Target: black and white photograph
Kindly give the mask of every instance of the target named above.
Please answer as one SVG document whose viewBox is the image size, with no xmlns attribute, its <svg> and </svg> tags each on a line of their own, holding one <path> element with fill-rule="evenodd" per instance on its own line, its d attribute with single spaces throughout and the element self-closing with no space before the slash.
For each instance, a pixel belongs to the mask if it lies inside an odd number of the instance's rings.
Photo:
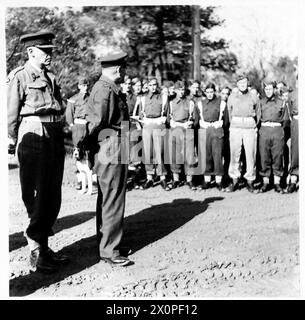
<svg viewBox="0 0 305 320">
<path fill-rule="evenodd" d="M 303 7 L 298 0 L 275 1 L 194 1 L 190 2 L 64 1 L 6 1 L 1 10 L 3 23 L 1 65 L 3 71 L 1 124 L 4 180 L 4 213 L 8 218 L 0 230 L 8 245 L 1 247 L 7 266 L 7 298 L 12 299 L 210 299 L 298 299 L 302 296 L 300 258 L 302 248 L 300 206 L 302 188 L 299 177 L 299 93 L 300 11 Z"/>
</svg>

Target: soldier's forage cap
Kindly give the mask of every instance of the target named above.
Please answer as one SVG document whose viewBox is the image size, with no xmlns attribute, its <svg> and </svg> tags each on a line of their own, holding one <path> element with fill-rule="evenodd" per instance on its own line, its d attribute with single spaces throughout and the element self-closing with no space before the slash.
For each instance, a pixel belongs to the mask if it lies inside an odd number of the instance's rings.
<svg viewBox="0 0 305 320">
<path fill-rule="evenodd" d="M 241 73 L 237 74 L 236 78 L 236 82 L 240 81 L 241 80 L 245 79 L 249 80 L 248 76 L 246 76 L 248 75 L 244 73 Z"/>
<path fill-rule="evenodd" d="M 126 63 L 127 53 L 123 52 L 118 52 L 120 53 L 110 54 L 101 58 L 100 60 L 102 67 L 107 68 L 105 67 L 117 66 L 121 66 L 126 65 Z"/>
<path fill-rule="evenodd" d="M 87 85 L 88 83 L 88 81 L 86 77 L 80 76 L 78 79 L 78 84 L 81 85 Z"/>
<path fill-rule="evenodd" d="M 53 48 L 57 47 L 52 43 L 52 41 L 55 37 L 55 36 L 52 32 L 46 31 L 42 31 L 44 32 L 40 32 L 22 35 L 20 38 L 20 42 L 23 43 L 25 47 L 30 47 L 32 46 L 37 47 L 42 49 L 47 48 Z"/>
</svg>

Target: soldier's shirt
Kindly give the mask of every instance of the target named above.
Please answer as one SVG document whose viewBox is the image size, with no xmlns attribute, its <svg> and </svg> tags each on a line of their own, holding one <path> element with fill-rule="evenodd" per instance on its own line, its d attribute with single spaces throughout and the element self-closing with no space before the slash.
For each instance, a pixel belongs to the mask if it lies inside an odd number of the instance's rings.
<svg viewBox="0 0 305 320">
<path fill-rule="evenodd" d="M 98 81 L 94 85 L 90 94 L 88 101 L 86 105 L 86 119 L 88 122 L 89 135 L 97 134 L 103 129 L 113 129 L 119 131 L 121 127 L 122 121 L 129 121 L 128 107 L 126 101 L 126 96 L 121 92 L 119 87 L 113 81 L 106 77 L 102 75 Z"/>
<path fill-rule="evenodd" d="M 168 101 L 164 106 L 163 103 L 162 94 L 158 92 L 154 93 L 149 93 L 143 97 L 144 101 L 144 112 L 147 118 L 155 118 L 163 116 L 166 116 L 168 111 Z M 143 104 L 142 106 L 142 112 L 143 110 Z"/>
<path fill-rule="evenodd" d="M 133 114 L 134 109 L 137 99 L 137 95 L 133 94 L 135 93 L 130 92 L 128 93 L 126 93 L 126 103 L 127 101 L 129 115 L 132 116 Z"/>
<path fill-rule="evenodd" d="M 241 128 L 243 127 L 245 128 L 256 127 L 256 123 L 259 121 L 258 117 L 259 101 L 258 97 L 249 91 L 245 93 L 239 92 L 233 93 L 229 96 L 227 104 L 229 116 L 231 124 L 231 128 L 237 126 Z M 240 122 L 236 123 L 232 121 L 232 117 L 243 117 L 247 118 L 251 117 L 255 118 L 256 116 L 256 121 L 250 124 L 246 122 L 242 123 Z"/>
<path fill-rule="evenodd" d="M 171 114 L 174 121 L 179 122 L 185 122 L 189 120 L 190 117 L 194 122 L 197 115 L 195 108 L 190 109 L 191 99 L 190 100 L 188 96 L 183 98 L 176 98 L 171 102 Z"/>
<path fill-rule="evenodd" d="M 213 99 L 209 100 L 210 99 L 205 99 L 201 101 L 202 105 L 202 114 L 203 120 L 209 122 L 213 122 L 218 121 L 220 116 L 220 112 L 223 111 L 221 108 L 222 101 L 220 97 L 214 96 Z"/>
<path fill-rule="evenodd" d="M 272 97 L 268 98 L 266 97 L 262 99 L 261 100 L 259 111 L 261 122 L 282 122 L 287 119 L 287 115 L 286 111 L 285 104 L 282 99 L 274 95 Z"/>
<path fill-rule="evenodd" d="M 7 100 L 8 136 L 16 141 L 18 133 L 18 125 L 20 120 L 20 116 L 40 115 L 57 114 L 63 114 L 64 110 L 60 93 L 60 89 L 56 82 L 54 74 L 47 70 L 39 70 L 36 68 L 28 61 L 24 66 L 16 68 L 9 74 L 7 82 Z"/>
<path fill-rule="evenodd" d="M 86 104 L 88 100 L 89 96 L 89 94 L 79 92 L 67 100 L 66 116 L 66 120 L 68 124 L 72 124 L 74 123 L 74 119 L 85 119 L 86 111 Z"/>
</svg>

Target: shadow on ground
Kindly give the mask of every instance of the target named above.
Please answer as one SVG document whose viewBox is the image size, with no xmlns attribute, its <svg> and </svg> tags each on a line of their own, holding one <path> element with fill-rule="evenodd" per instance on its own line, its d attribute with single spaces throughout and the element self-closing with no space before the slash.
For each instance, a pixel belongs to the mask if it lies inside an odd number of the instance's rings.
<svg viewBox="0 0 305 320">
<path fill-rule="evenodd" d="M 130 245 L 134 252 L 139 250 L 152 243 L 163 238 L 175 230 L 181 227 L 196 216 L 204 213 L 212 202 L 223 200 L 223 197 L 211 197 L 201 201 L 193 201 L 190 199 L 176 199 L 170 203 L 165 203 L 147 208 L 131 216 L 126 217 L 124 222 L 125 233 L 123 243 Z M 97 237 L 93 236 L 76 242 L 64 248 L 61 252 L 68 255 L 72 260 L 70 264 L 64 267 L 57 273 L 50 275 L 41 274 L 37 272 L 15 278 L 10 281 L 10 296 L 25 296 L 30 294 L 43 287 L 49 286 L 83 270 L 99 262 L 96 238 Z M 65 224 L 70 227 L 69 219 L 75 220 L 75 217 L 66 217 Z"/>
<path fill-rule="evenodd" d="M 95 212 L 83 212 L 79 213 L 68 216 L 63 217 L 58 219 L 55 224 L 53 228 L 54 233 L 58 233 L 62 230 L 74 227 L 75 226 L 83 223 L 89 220 L 95 216 Z M 9 250 L 10 252 L 14 250 L 16 250 L 23 246 L 27 246 L 27 242 L 24 236 L 23 232 L 18 232 L 13 234 L 9 235 Z"/>
</svg>

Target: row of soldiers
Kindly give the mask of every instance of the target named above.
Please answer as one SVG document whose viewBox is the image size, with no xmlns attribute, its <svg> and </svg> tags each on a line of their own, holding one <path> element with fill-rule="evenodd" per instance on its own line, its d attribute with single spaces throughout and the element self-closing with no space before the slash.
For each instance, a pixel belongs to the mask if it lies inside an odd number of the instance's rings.
<svg viewBox="0 0 305 320">
<path fill-rule="evenodd" d="M 186 183 L 191 190 L 206 189 L 215 186 L 222 191 L 232 192 L 239 189 L 244 183 L 249 192 L 266 192 L 273 186 L 275 191 L 281 193 L 297 191 L 298 185 L 298 118 L 297 91 L 291 91 L 284 82 L 264 81 L 264 97 L 260 97 L 258 92 L 250 86 L 247 74 L 238 74 L 235 87 L 232 91 L 228 86 L 221 89 L 219 95 L 214 83 L 210 83 L 202 89 L 200 81 L 165 81 L 160 88 L 156 77 L 148 80 L 126 76 L 120 90 L 125 96 L 131 121 L 130 134 L 133 138 L 129 142 L 130 155 L 128 189 L 139 188 L 143 190 L 153 187 L 156 180 L 160 180 L 161 186 L 167 191 L 174 189 Z M 82 77 L 78 84 L 80 92 L 68 100 L 66 112 L 66 120 L 72 128 L 73 140 L 75 146 L 86 134 L 85 108 L 88 97 L 88 81 Z M 165 131 L 164 135 L 155 133 Z"/>
</svg>

